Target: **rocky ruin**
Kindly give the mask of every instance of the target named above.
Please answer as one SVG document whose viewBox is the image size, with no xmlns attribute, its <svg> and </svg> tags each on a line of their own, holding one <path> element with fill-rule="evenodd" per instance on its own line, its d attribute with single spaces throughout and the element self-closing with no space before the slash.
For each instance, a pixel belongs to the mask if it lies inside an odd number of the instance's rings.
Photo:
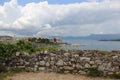
<svg viewBox="0 0 120 80">
<path fill-rule="evenodd" d="M 38 72 L 42 71 L 47 72 L 60 72 L 64 73 L 81 74 L 86 74 L 88 68 L 96 68 L 101 71 L 103 72 L 104 76 L 120 72 L 120 51 L 107 51 L 89 50 L 60 50 L 58 51 L 44 51 L 38 52 L 34 54 L 29 55 L 26 53 L 17 52 L 16 54 L 16 58 L 5 58 L 2 62 L 3 65 L 7 67 L 8 70 L 12 68 L 19 68 L 29 72 Z"/>
</svg>

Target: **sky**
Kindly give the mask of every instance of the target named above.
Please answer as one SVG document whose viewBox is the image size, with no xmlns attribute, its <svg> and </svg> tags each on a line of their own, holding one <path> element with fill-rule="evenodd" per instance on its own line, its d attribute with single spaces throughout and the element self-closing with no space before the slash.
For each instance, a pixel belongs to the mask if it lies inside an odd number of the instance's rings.
<svg viewBox="0 0 120 80">
<path fill-rule="evenodd" d="M 73 36 L 77 37 L 78 36 L 84 36 L 92 34 L 120 34 L 120 0 L 0 0 L 0 35 L 19 36 L 35 36 L 39 37 L 58 36 Z"/>
<path fill-rule="evenodd" d="M 64 4 L 77 3 L 82 2 L 89 1 L 91 0 L 18 0 L 18 4 L 19 4 L 23 6 L 27 4 L 27 3 L 36 2 L 34 3 L 39 3 L 41 1 L 46 1 L 50 4 Z M 0 0 L 0 4 L 2 4 L 2 6 L 5 2 L 9 2 L 11 0 Z M 101 1 L 102 1 L 103 0 L 101 0 Z"/>
</svg>

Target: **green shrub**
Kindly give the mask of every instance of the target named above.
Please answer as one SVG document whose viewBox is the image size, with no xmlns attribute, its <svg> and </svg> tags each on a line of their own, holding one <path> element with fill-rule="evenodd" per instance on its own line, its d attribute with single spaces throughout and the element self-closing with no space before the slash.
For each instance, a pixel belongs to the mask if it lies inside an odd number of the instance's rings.
<svg viewBox="0 0 120 80">
<path fill-rule="evenodd" d="M 55 51 L 59 49 L 55 46 L 51 46 L 53 45 L 49 46 L 39 47 L 40 48 L 36 47 L 35 46 L 31 41 L 29 41 L 19 40 L 18 42 L 14 44 L 8 43 L 0 43 L 0 58 L 10 57 L 11 58 L 16 58 L 15 54 L 17 51 L 20 52 L 25 52 L 30 54 L 34 53 L 38 51 L 45 51 L 43 50 L 53 51 L 54 50 Z M 50 43 L 49 40 L 50 39 L 43 39 L 41 40 L 45 40 L 46 45 L 47 44 Z M 34 38 L 33 41 L 35 40 Z"/>
<path fill-rule="evenodd" d="M 4 67 L 1 63 L 0 66 L 0 73 L 5 72 L 7 72 L 7 69 L 5 67 L 5 65 Z"/>
<path fill-rule="evenodd" d="M 111 77 L 113 78 L 120 79 L 120 73 L 116 74 L 112 74 Z"/>
<path fill-rule="evenodd" d="M 55 46 L 49 46 L 47 49 L 50 51 L 55 51 L 59 49 Z"/>
<path fill-rule="evenodd" d="M 57 69 L 57 73 L 64 74 L 64 69 L 59 69 L 58 71 Z"/>
<path fill-rule="evenodd" d="M 18 46 L 17 48 L 16 44 L 12 44 L 8 43 L 4 44 L 6 43 L 0 43 L 0 56 L 1 58 L 8 57 L 14 57 L 15 56 L 15 52 L 18 51 Z"/>
<path fill-rule="evenodd" d="M 36 51 L 46 51 L 44 50 L 51 51 L 57 51 L 59 49 L 55 46 L 47 46 L 49 47 L 45 46 L 47 47 L 42 47 L 36 48 Z"/>
<path fill-rule="evenodd" d="M 108 53 L 110 52 L 106 50 L 104 50 L 100 52 L 104 53 Z"/>
<path fill-rule="evenodd" d="M 103 72 L 98 70 L 97 68 L 88 68 L 87 71 L 88 71 L 87 75 L 93 77 L 99 77 L 103 75 Z"/>
<path fill-rule="evenodd" d="M 12 68 L 11 71 L 17 73 L 22 72 L 22 69 L 18 68 Z"/>
<path fill-rule="evenodd" d="M 21 40 L 16 43 L 17 47 L 19 47 L 19 51 L 27 52 L 27 53 L 31 54 L 36 51 L 36 49 L 33 44 L 29 41 L 25 41 Z"/>
</svg>

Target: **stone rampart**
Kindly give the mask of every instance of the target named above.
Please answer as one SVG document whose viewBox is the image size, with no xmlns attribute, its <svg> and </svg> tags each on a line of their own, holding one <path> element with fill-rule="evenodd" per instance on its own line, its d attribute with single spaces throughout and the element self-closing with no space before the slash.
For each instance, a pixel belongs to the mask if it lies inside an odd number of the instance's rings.
<svg viewBox="0 0 120 80">
<path fill-rule="evenodd" d="M 113 51 L 109 52 L 105 51 L 89 50 L 70 50 L 64 51 L 66 50 L 61 50 L 59 51 L 45 51 L 39 52 L 35 54 L 28 55 L 27 53 L 23 53 L 17 52 L 16 54 L 16 58 L 5 58 L 2 63 L 5 66 L 9 69 L 12 68 L 18 68 L 22 69 L 26 71 L 33 72 L 31 71 L 36 72 L 44 71 L 47 72 L 59 72 L 64 73 L 81 74 L 85 74 L 87 73 L 89 68 L 96 68 L 100 71 L 102 71 L 104 75 L 108 75 L 120 72 L 120 51 Z"/>
</svg>

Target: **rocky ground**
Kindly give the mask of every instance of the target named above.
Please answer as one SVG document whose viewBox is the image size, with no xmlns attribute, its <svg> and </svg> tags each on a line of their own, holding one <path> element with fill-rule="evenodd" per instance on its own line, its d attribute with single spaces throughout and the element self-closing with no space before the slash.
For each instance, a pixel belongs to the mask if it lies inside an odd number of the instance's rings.
<svg viewBox="0 0 120 80">
<path fill-rule="evenodd" d="M 31 73 L 19 73 L 11 77 L 8 77 L 4 80 L 118 80 L 116 79 L 102 78 L 95 78 L 89 77 L 78 75 L 67 74 L 63 74 L 49 73 L 42 73 L 44 72 L 39 73 L 35 73 L 29 72 Z"/>
</svg>

